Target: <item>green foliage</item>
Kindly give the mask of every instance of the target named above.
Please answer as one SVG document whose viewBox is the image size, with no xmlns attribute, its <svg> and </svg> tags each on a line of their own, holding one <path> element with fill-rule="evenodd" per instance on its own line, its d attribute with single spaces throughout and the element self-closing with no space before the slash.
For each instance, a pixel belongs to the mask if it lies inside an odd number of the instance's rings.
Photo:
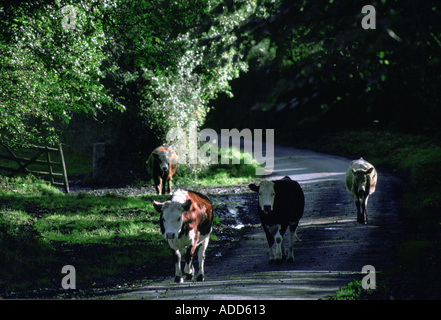
<svg viewBox="0 0 441 320">
<path fill-rule="evenodd" d="M 62 23 L 64 17 L 60 5 L 43 4 L 39 7 L 26 2 L 0 8 L 2 30 L 6 28 L 10 31 L 0 35 L 0 61 L 1 75 L 0 79 L 2 90 L 0 94 L 0 127 L 2 139 L 10 143 L 36 141 L 56 142 L 55 123 L 60 120 L 68 122 L 73 113 L 94 113 L 104 105 L 115 105 L 100 80 L 105 75 L 101 67 L 106 54 L 103 50 L 105 43 L 104 34 L 99 22 L 90 13 L 93 6 L 85 1 L 77 4 L 76 11 L 75 28 L 64 30 Z M 107 72 L 113 69 L 107 68 Z"/>
<path fill-rule="evenodd" d="M 113 110 L 129 109 L 127 120 L 136 130 L 133 134 L 137 136 L 143 130 L 152 131 L 162 139 L 171 127 L 184 127 L 193 119 L 201 126 L 209 109 L 208 103 L 220 92 L 229 92 L 229 80 L 238 77 L 240 72 L 247 70 L 247 65 L 242 59 L 241 49 L 234 45 L 237 38 L 233 32 L 249 16 L 263 16 L 266 12 L 252 0 L 223 6 L 221 1 L 212 0 L 182 1 L 154 1 L 140 0 L 129 2 L 121 0 L 91 1 L 78 0 L 67 3 L 61 0 L 41 2 L 24 1 L 0 6 L 2 34 L 0 40 L 0 61 L 2 90 L 0 94 L 0 129 L 3 138 L 11 143 L 45 139 L 53 143 L 59 136 L 58 130 L 64 128 L 74 113 L 88 114 L 106 120 L 108 125 L 115 125 L 108 116 L 118 117 L 119 113 L 113 114 Z"/>
</svg>

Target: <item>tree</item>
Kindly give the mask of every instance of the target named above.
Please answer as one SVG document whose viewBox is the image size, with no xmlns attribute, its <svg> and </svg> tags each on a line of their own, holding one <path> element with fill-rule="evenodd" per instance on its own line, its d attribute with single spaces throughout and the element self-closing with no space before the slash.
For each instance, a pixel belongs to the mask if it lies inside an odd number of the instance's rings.
<svg viewBox="0 0 441 320">
<path fill-rule="evenodd" d="M 57 123 L 68 122 L 74 113 L 90 114 L 110 123 L 117 122 L 112 120 L 121 116 L 120 110 L 131 109 L 127 114 L 138 134 L 143 130 L 153 132 L 162 140 L 169 129 L 175 126 L 185 127 L 193 119 L 201 126 L 209 109 L 209 101 L 222 92 L 229 92 L 229 81 L 248 69 L 240 48 L 235 46 L 236 36 L 232 31 L 250 16 L 264 16 L 265 12 L 256 0 L 249 0 L 240 2 L 212 0 L 180 1 L 161 0 L 157 1 L 142 0 L 130 1 L 116 0 L 96 1 L 76 0 L 68 3 L 60 0 L 14 2 L 1 7 L 3 33 L 0 41 L 2 75 L 0 79 L 2 86 L 0 101 L 2 106 L 0 128 L 3 139 L 14 142 L 46 139 L 53 143 L 60 137 L 56 131 Z"/>
<path fill-rule="evenodd" d="M 261 114 L 266 125 L 290 128 L 310 126 L 321 130 L 330 128 L 355 125 L 359 127 L 372 125 L 373 119 L 383 126 L 405 130 L 438 129 L 440 111 L 438 107 L 441 97 L 438 89 L 441 83 L 440 61 L 441 41 L 441 9 L 437 1 L 395 0 L 389 1 L 374 1 L 370 3 L 376 10 L 376 29 L 365 30 L 362 25 L 363 16 L 362 9 L 366 3 L 362 1 L 345 2 L 336 0 L 300 1 L 281 0 L 266 5 L 268 14 L 266 18 L 254 17 L 235 30 L 240 46 L 247 47 L 250 64 L 260 61 L 249 78 L 247 86 L 254 86 L 254 92 L 259 92 L 255 101 L 252 95 L 244 105 L 255 114 Z M 262 52 L 260 56 L 252 49 L 259 45 Z M 240 93 L 246 80 L 239 79 Z"/>
<path fill-rule="evenodd" d="M 124 110 L 123 106 L 117 103 L 100 81 L 104 74 L 102 64 L 107 54 L 103 49 L 105 42 L 104 34 L 100 22 L 90 13 L 96 9 L 97 2 L 81 1 L 76 4 L 72 12 L 63 13 L 61 2 L 45 1 L 25 1 L 12 4 L 6 3 L 0 7 L 2 33 L 0 37 L 0 81 L 1 85 L 0 98 L 0 138 L 7 143 L 43 141 L 54 144 L 59 139 L 54 125 L 61 121 L 68 122 L 73 113 L 87 113 L 94 114 L 105 105 Z M 66 28 L 66 14 L 74 14 L 74 21 Z M 107 66 L 108 71 L 116 66 Z"/>
</svg>

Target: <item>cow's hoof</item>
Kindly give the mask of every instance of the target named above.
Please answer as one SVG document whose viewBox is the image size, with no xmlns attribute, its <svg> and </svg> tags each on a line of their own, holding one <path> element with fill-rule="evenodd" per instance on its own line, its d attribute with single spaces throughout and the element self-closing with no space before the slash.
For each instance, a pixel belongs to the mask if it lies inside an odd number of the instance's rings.
<svg viewBox="0 0 441 320">
<path fill-rule="evenodd" d="M 174 280 L 175 283 L 183 283 L 184 281 L 182 277 L 178 276 L 176 276 Z"/>
<path fill-rule="evenodd" d="M 271 265 L 275 263 L 275 260 L 274 259 L 270 259 L 268 263 L 269 264 Z"/>
<path fill-rule="evenodd" d="M 204 275 L 202 274 L 200 274 L 198 275 L 196 280 L 200 282 L 204 281 Z"/>
<path fill-rule="evenodd" d="M 291 263 L 294 262 L 294 258 L 292 257 L 288 257 L 287 260 L 287 262 Z"/>
<path fill-rule="evenodd" d="M 193 275 L 191 274 L 187 274 L 186 276 L 186 280 L 188 280 L 188 281 L 193 279 Z"/>
</svg>

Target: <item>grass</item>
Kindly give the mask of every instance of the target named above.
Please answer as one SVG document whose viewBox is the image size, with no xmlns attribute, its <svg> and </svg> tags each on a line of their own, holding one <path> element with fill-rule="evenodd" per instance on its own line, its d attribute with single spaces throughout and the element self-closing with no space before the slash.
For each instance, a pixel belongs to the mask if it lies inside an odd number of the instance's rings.
<svg viewBox="0 0 441 320">
<path fill-rule="evenodd" d="M 260 165 L 254 160 L 250 154 L 243 152 L 233 147 L 223 151 L 229 159 L 229 164 L 194 165 L 180 165 L 178 169 L 176 177 L 174 177 L 174 182 L 176 182 L 176 186 L 184 188 L 229 186 L 247 183 L 256 178 L 256 170 Z"/>
<path fill-rule="evenodd" d="M 110 195 L 98 196 L 83 194 L 74 195 L 70 194 L 65 195 L 44 182 L 29 177 L 14 179 L 2 180 L 3 189 L 0 195 L 1 206 L 0 211 L 0 267 L 1 271 L 0 286 L 2 295 L 8 296 L 8 292 L 21 289 L 34 290 L 43 287 L 60 287 L 61 279 L 61 268 L 68 264 L 74 265 L 79 275 L 77 281 L 79 286 L 86 286 L 112 275 L 118 274 L 137 267 L 152 268 L 162 260 L 171 260 L 171 255 L 167 244 L 163 240 L 158 227 L 158 216 L 152 205 L 150 200 L 163 198 L 162 196 L 150 195 L 139 197 L 126 197 Z"/>
</svg>

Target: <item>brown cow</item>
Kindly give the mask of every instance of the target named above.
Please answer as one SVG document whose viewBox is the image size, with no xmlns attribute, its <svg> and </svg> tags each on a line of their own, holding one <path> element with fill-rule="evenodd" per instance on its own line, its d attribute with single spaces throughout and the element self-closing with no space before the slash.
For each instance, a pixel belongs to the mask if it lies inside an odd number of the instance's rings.
<svg viewBox="0 0 441 320">
<path fill-rule="evenodd" d="M 198 256 L 199 268 L 197 277 L 197 281 L 204 281 L 204 270 L 205 252 L 209 243 L 209 239 L 212 229 L 212 225 L 214 214 L 210 199 L 205 195 L 192 191 L 177 190 L 173 195 L 171 199 L 165 202 L 161 202 L 153 201 L 154 208 L 161 213 L 160 220 L 160 226 L 161 232 L 174 253 L 175 263 L 175 282 L 183 282 L 181 267 L 181 256 L 185 251 L 185 264 L 184 272 L 187 276 L 187 280 L 191 280 L 194 274 L 193 257 L 197 247 L 199 246 Z"/>
<path fill-rule="evenodd" d="M 149 174 L 153 178 L 156 191 L 159 194 L 172 193 L 172 177 L 176 171 L 177 165 L 177 157 L 176 152 L 169 147 L 160 146 L 153 151 L 149 157 L 147 163 Z"/>
</svg>

